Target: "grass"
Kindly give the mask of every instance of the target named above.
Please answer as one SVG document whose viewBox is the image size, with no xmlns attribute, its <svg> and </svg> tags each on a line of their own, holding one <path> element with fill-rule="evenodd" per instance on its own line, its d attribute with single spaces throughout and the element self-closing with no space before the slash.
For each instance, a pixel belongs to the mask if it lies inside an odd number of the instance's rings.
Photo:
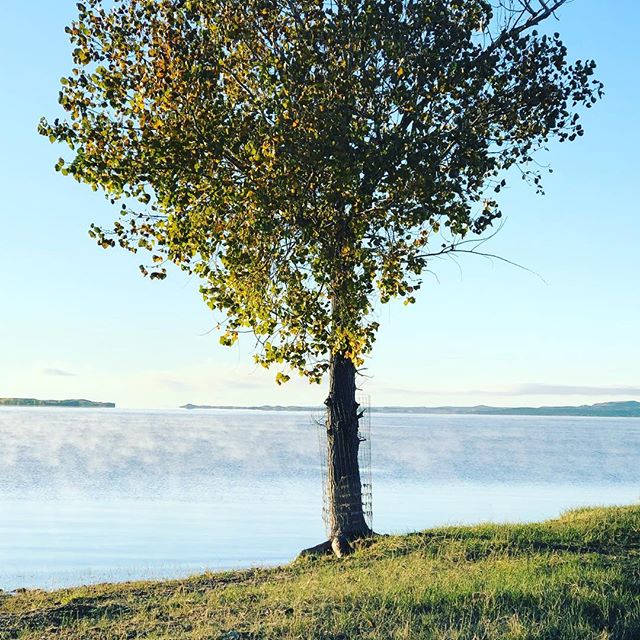
<svg viewBox="0 0 640 640">
<path fill-rule="evenodd" d="M 302 559 L 280 568 L 198 575 L 184 580 L 97 585 L 52 592 L 31 590 L 14 595 L 0 594 L 0 639 L 128 639 L 265 640 L 269 639 L 366 640 L 434 639 L 441 640 L 517 639 L 640 640 L 640 506 L 580 509 L 543 523 L 522 525 L 488 525 L 441 528 L 408 535 L 376 538 L 347 558 Z"/>
</svg>

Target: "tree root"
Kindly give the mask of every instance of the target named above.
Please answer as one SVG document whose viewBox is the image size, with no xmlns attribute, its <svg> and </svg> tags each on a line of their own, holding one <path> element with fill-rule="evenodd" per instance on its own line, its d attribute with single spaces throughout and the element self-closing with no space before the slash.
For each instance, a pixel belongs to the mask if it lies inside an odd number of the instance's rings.
<svg viewBox="0 0 640 640">
<path fill-rule="evenodd" d="M 317 556 L 328 555 L 332 553 L 331 540 L 327 540 L 327 541 L 312 547 L 305 549 L 300 552 L 298 557 L 312 557 Z"/>
<path fill-rule="evenodd" d="M 338 535 L 322 543 L 301 551 L 298 557 L 314 557 L 334 554 L 336 557 L 340 558 L 351 554 L 357 549 L 368 545 L 372 539 L 380 535 L 370 531 L 369 535 L 355 537 L 351 538 L 344 535 Z"/>
</svg>

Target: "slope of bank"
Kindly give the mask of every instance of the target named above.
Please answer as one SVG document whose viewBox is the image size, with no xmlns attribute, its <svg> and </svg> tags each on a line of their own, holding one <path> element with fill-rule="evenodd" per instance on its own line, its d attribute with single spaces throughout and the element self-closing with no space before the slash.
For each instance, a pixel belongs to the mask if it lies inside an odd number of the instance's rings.
<svg viewBox="0 0 640 640">
<path fill-rule="evenodd" d="M 376 538 L 348 559 L 302 559 L 280 568 L 203 575 L 176 581 L 100 585 L 48 593 L 37 591 L 0 595 L 0 638 L 49 639 L 131 638 L 224 640 L 309 639 L 325 640 L 454 639 L 523 639 L 630 640 L 640 638 L 640 506 L 575 510 L 556 520 L 526 525 L 489 525 L 441 528 L 408 535 Z"/>
</svg>

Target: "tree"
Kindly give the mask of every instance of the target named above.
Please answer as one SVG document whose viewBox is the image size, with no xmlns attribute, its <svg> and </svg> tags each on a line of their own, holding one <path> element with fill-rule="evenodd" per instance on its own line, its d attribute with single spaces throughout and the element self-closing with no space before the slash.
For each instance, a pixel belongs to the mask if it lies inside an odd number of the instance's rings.
<svg viewBox="0 0 640 640">
<path fill-rule="evenodd" d="M 532 157 L 552 139 L 572 140 L 583 133 L 576 109 L 591 106 L 602 94 L 602 84 L 593 79 L 593 61 L 570 62 L 559 34 L 535 31 L 565 0 L 86 0 L 68 31 L 73 46 L 73 71 L 61 81 L 60 101 L 67 119 L 41 123 L 39 132 L 71 147 L 71 158 L 58 160 L 57 170 L 106 193 L 122 210 L 110 231 L 92 225 L 90 233 L 104 248 L 115 246 L 151 254 L 142 274 L 162 280 L 167 260 L 201 278 L 204 301 L 224 317 L 221 343 L 232 346 L 244 330 L 257 336 L 255 361 L 266 367 L 278 366 L 277 383 L 286 383 L 292 370 L 317 383 L 328 373 L 327 422 L 330 529 L 335 550 L 348 548 L 349 541 L 370 533 L 363 514 L 358 457 L 360 412 L 355 398 L 357 370 L 372 347 L 378 325 L 372 315 L 373 304 L 399 297 L 412 304 L 430 257 L 453 252 L 477 252 L 479 238 L 502 215 L 495 197 L 512 177 L 521 176 L 541 190 L 541 175 Z"/>
</svg>

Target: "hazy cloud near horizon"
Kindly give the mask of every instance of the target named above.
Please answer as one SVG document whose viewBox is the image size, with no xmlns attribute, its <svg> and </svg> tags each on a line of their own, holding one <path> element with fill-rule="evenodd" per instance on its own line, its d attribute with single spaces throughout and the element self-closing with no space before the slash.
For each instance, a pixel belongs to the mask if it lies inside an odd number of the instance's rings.
<svg viewBox="0 0 640 640">
<path fill-rule="evenodd" d="M 620 396 L 625 397 L 640 396 L 640 387 L 626 386 L 588 386 L 534 383 L 523 383 L 525 384 L 513 385 L 500 389 L 463 389 L 455 390 L 433 389 L 416 389 L 389 387 L 381 387 L 375 390 L 385 393 L 419 396 L 506 396 L 512 397 L 519 396 L 591 396 L 599 397 L 610 396 Z"/>
<path fill-rule="evenodd" d="M 186 403 L 238 405 L 283 404 L 320 406 L 326 390 L 325 386 L 318 387 L 294 376 L 289 384 L 281 387 L 274 384 L 273 373 L 244 362 L 219 364 L 207 359 L 194 365 L 155 370 L 133 369 L 119 375 L 111 371 L 84 370 L 79 374 L 73 365 L 48 366 L 43 362 L 36 370 L 40 376 L 34 377 L 34 370 L 28 367 L 12 375 L 13 386 L 7 388 L 5 395 L 15 397 L 39 397 L 54 398 L 79 397 L 116 402 L 119 407 L 177 407 Z M 464 406 L 478 404 L 515 405 L 568 405 L 619 400 L 640 399 L 640 385 L 561 384 L 534 382 L 498 383 L 481 388 L 470 378 L 461 381 L 458 389 L 451 386 L 421 384 L 417 380 L 405 386 L 399 379 L 395 385 L 378 384 L 383 381 L 376 376 L 362 380 L 362 394 L 369 396 L 373 405 Z"/>
<path fill-rule="evenodd" d="M 181 380 L 174 379 L 170 378 L 160 377 L 157 380 L 158 384 L 163 387 L 175 391 L 187 391 L 193 389 L 193 385 L 186 383 Z"/>
<path fill-rule="evenodd" d="M 42 370 L 43 374 L 48 376 L 65 377 L 74 377 L 78 374 L 72 372 L 57 368 L 47 367 Z"/>
<path fill-rule="evenodd" d="M 561 385 L 529 383 L 531 384 L 516 385 L 506 392 L 496 392 L 505 395 L 569 395 L 592 396 L 625 396 L 640 395 L 640 387 L 635 387 L 623 386 L 617 387 L 595 386 L 583 386 Z"/>
</svg>

